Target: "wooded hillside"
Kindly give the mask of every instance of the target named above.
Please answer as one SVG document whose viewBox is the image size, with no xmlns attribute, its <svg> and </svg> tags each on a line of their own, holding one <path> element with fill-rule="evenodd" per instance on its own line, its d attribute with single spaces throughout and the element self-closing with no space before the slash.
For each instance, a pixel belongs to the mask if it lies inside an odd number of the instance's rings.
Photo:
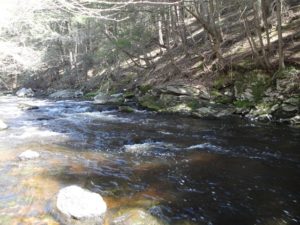
<svg viewBox="0 0 300 225">
<path fill-rule="evenodd" d="M 124 74 L 133 73 L 137 75 L 127 77 L 129 84 L 134 85 L 134 80 L 142 82 L 153 78 L 160 82 L 179 79 L 185 79 L 192 82 L 206 79 L 218 74 L 225 73 L 238 66 L 239 62 L 251 62 L 254 67 L 261 68 L 269 72 L 273 72 L 287 65 L 299 65 L 299 46 L 300 8 L 297 0 L 225 0 L 193 1 L 187 0 L 177 1 L 173 0 L 157 1 L 127 1 L 63 0 L 47 1 L 32 0 L 19 2 L 13 1 L 4 1 L 1 8 L 2 22 L 0 26 L 0 59 L 1 87 L 9 90 L 23 85 L 38 89 L 75 87 L 88 91 L 98 89 L 101 85 L 109 80 L 119 80 Z"/>
</svg>

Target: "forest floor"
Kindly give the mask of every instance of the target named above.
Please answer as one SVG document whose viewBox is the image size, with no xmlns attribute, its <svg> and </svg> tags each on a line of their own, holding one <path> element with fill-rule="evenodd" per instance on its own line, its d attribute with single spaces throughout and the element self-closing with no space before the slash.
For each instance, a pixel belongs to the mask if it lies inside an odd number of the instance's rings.
<svg viewBox="0 0 300 225">
<path fill-rule="evenodd" d="M 205 37 L 204 31 L 197 29 L 195 22 L 191 21 L 190 25 L 193 32 L 189 38 L 189 44 L 186 50 L 180 45 L 173 48 L 168 52 L 155 48 L 146 55 L 154 57 L 153 64 L 148 68 L 139 68 L 129 61 L 122 63 L 120 68 L 103 71 L 99 70 L 98 75 L 92 77 L 84 86 L 90 91 L 99 89 L 99 82 L 102 87 L 100 90 L 114 92 L 136 88 L 141 85 L 149 85 L 153 86 L 165 84 L 181 84 L 201 87 L 199 86 L 211 87 L 220 74 L 231 74 L 235 72 L 243 73 L 250 70 L 261 69 L 253 55 L 245 34 L 236 31 L 242 29 L 236 21 L 236 17 L 228 18 L 231 25 L 224 32 L 224 40 L 222 44 L 222 50 L 225 63 L 225 70 L 220 72 L 215 68 L 216 60 L 209 44 L 204 45 L 203 40 Z M 284 21 L 283 28 L 283 35 L 285 58 L 285 62 L 287 66 L 300 67 L 300 12 L 299 7 L 294 9 Z M 277 51 L 278 41 L 276 27 L 275 25 L 270 29 L 271 47 L 269 53 L 269 58 L 273 68 L 267 72 L 271 75 L 279 69 L 277 65 L 278 57 Z M 141 62 L 141 67 L 146 66 Z"/>
</svg>

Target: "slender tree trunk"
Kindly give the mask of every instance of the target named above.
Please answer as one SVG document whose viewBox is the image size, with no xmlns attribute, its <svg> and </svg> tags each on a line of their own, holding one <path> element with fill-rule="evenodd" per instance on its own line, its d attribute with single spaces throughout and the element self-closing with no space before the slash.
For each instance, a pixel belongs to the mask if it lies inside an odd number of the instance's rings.
<svg viewBox="0 0 300 225">
<path fill-rule="evenodd" d="M 262 12 L 261 12 L 264 28 L 266 33 L 267 41 L 267 47 L 269 52 L 271 50 L 270 43 L 269 24 L 268 26 L 268 16 L 267 11 L 269 10 L 268 8 L 268 4 L 266 4 L 266 0 L 261 0 L 261 7 L 260 7 Z"/>
<path fill-rule="evenodd" d="M 271 66 L 270 65 L 269 59 L 267 54 L 266 53 L 264 44 L 263 39 L 263 38 L 260 26 L 261 19 L 260 12 L 262 11 L 259 11 L 260 5 L 260 1 L 256 2 L 253 2 L 254 18 L 255 23 L 255 27 L 256 33 L 259 39 L 260 47 L 261 47 L 262 57 L 265 63 L 266 69 L 269 70 Z"/>
<path fill-rule="evenodd" d="M 163 30 L 162 23 L 162 17 L 160 13 L 158 15 L 158 33 L 159 41 L 159 45 L 164 46 Z"/>
<path fill-rule="evenodd" d="M 282 0 L 276 0 L 277 8 L 276 14 L 277 16 L 277 23 L 278 39 L 278 43 L 279 61 L 279 69 L 283 69 L 285 67 L 284 60 L 283 44 L 282 31 L 282 20 L 281 16 L 282 10 Z"/>
</svg>

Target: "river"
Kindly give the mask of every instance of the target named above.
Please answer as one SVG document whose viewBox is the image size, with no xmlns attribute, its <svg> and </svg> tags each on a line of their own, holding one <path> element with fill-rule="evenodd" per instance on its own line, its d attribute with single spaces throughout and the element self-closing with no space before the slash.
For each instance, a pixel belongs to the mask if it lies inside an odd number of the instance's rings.
<svg viewBox="0 0 300 225">
<path fill-rule="evenodd" d="M 173 115 L 163 115 L 142 111 L 131 113 L 122 113 L 109 106 L 94 106 L 92 102 L 68 100 L 59 101 L 1 96 L 0 101 L 0 118 L 9 126 L 8 130 L 0 131 L 0 224 L 59 224 L 58 219 L 54 214 L 54 206 L 53 202 L 58 191 L 65 186 L 75 184 L 101 194 L 108 205 L 108 217 L 123 209 L 134 208 L 143 209 L 166 224 L 177 225 L 247 225 L 260 224 L 267 225 L 300 224 L 300 130 L 285 125 L 257 123 L 236 118 L 213 120 L 204 120 Z M 40 152 L 41 158 L 31 161 L 20 161 L 16 158 L 20 153 L 29 149 Z M 34 110 L 22 111 L 19 106 L 24 103 L 40 107 Z M 106 218 L 108 225 L 111 218 Z"/>
</svg>

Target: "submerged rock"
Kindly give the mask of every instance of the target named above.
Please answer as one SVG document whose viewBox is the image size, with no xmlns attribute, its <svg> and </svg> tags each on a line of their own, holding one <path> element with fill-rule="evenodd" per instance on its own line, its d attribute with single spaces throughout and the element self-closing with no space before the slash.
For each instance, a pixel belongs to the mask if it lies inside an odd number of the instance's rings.
<svg viewBox="0 0 300 225">
<path fill-rule="evenodd" d="M 74 185 L 63 188 L 59 192 L 57 198 L 56 206 L 60 213 L 64 215 L 66 220 L 70 220 L 74 219 L 76 220 L 80 220 L 81 224 L 102 224 L 104 214 L 106 213 L 107 207 L 106 203 L 100 195 L 96 193 L 91 192 L 80 187 L 75 185 Z M 73 222 L 69 221 L 68 224 L 78 224 L 77 222 Z"/>
<path fill-rule="evenodd" d="M 1 119 L 0 121 L 0 131 L 3 130 L 7 129 L 8 127 L 7 123 L 6 125 Z"/>
<path fill-rule="evenodd" d="M 30 88 L 26 89 L 28 88 L 22 88 L 16 92 L 16 95 L 19 97 L 33 97 L 34 95 L 34 93 L 32 89 Z"/>
<path fill-rule="evenodd" d="M 28 150 L 24 152 L 19 155 L 18 158 L 21 160 L 30 160 L 35 159 L 40 157 L 40 154 L 38 152 L 30 150 Z"/>
<path fill-rule="evenodd" d="M 133 209 L 120 210 L 120 211 L 116 213 L 117 215 L 113 220 L 111 224 L 114 225 L 161 225 L 166 224 L 152 215 L 148 212 L 146 210 L 137 208 L 133 208 Z"/>
</svg>

